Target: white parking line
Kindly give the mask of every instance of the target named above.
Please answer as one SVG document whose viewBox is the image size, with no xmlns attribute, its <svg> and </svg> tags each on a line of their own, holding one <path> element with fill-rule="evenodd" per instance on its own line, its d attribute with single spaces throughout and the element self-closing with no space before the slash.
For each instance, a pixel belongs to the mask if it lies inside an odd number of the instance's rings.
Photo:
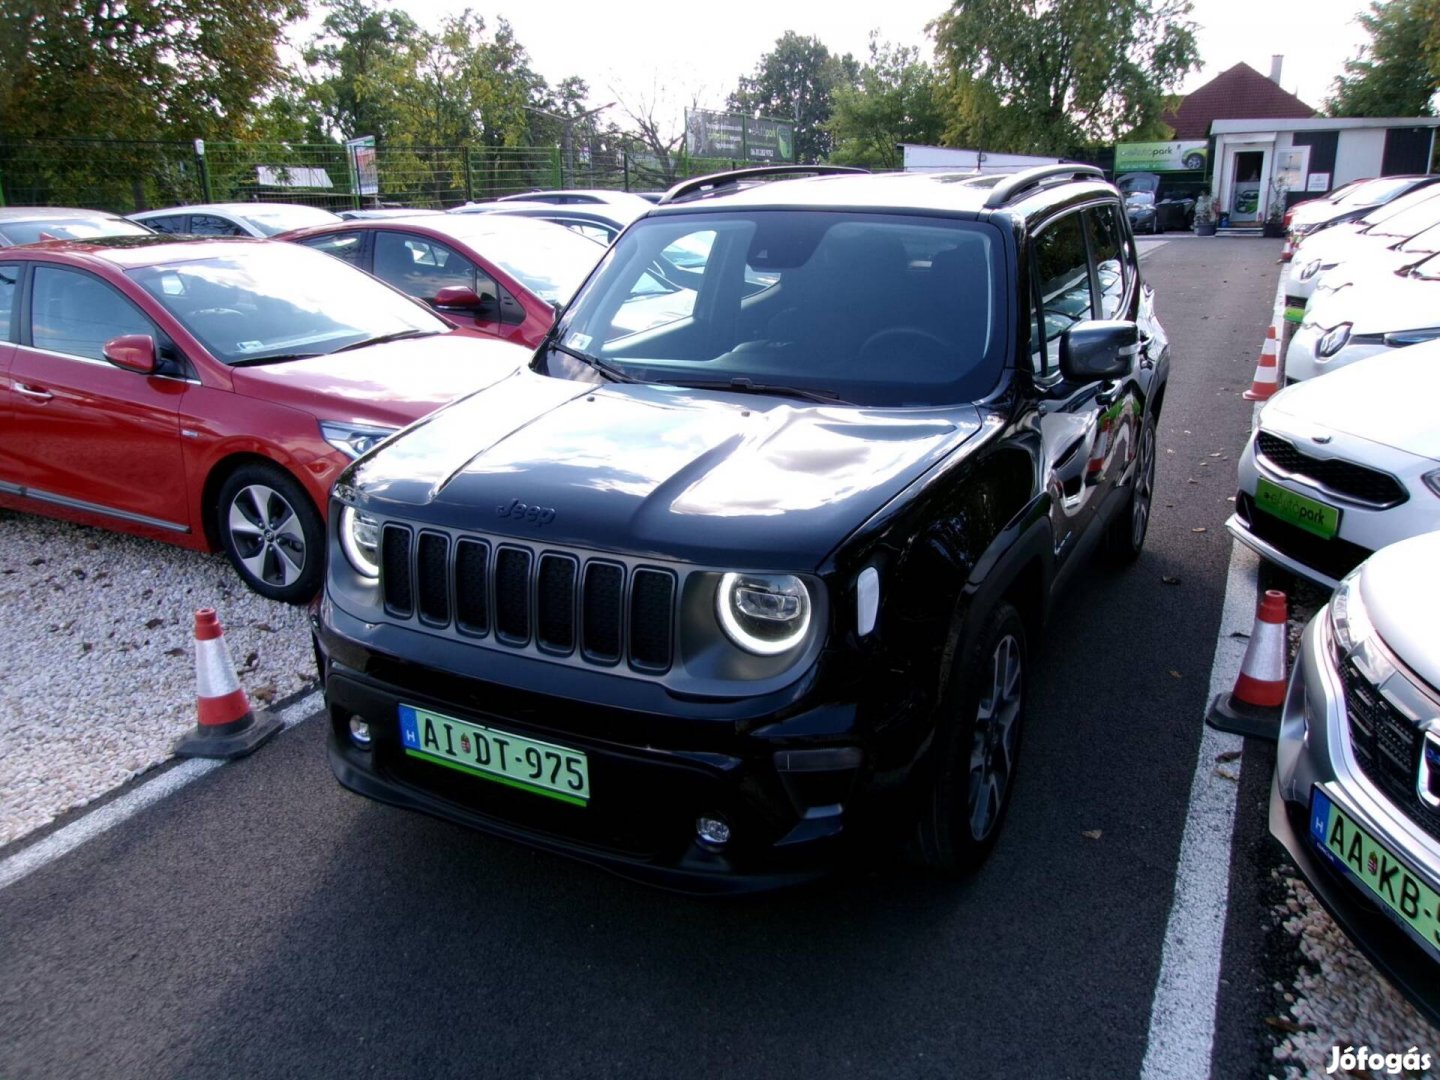
<svg viewBox="0 0 1440 1080">
<path fill-rule="evenodd" d="M 222 766 L 225 761 L 198 758 L 188 760 L 69 824 L 0 863 L 0 891 L 97 836 L 124 822 L 136 814 Z M 322 694 L 317 690 L 291 705 L 280 714 L 283 727 L 288 730 L 318 710 L 322 702 Z"/>
<path fill-rule="evenodd" d="M 1215 731 L 1206 725 L 1202 734 L 1177 867 L 1175 889 L 1152 1006 L 1147 1050 L 1141 1071 L 1141 1080 L 1203 1080 L 1209 1076 L 1228 896 L 1231 847 L 1240 764 L 1238 758 L 1223 776 L 1217 769 L 1217 757 L 1243 748 L 1243 737 Z M 1234 541 L 1207 699 L 1231 689 L 1240 670 L 1256 610 L 1258 557 Z"/>
</svg>

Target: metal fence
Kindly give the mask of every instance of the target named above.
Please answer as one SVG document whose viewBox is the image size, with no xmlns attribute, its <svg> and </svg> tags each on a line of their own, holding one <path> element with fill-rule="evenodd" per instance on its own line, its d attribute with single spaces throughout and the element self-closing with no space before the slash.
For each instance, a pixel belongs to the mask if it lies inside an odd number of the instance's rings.
<svg viewBox="0 0 1440 1080">
<path fill-rule="evenodd" d="M 69 205 L 129 213 L 144 209 L 205 202 L 254 201 L 298 202 L 333 209 L 377 205 L 442 208 L 532 190 L 562 187 L 644 190 L 662 189 L 682 178 L 736 167 L 736 161 L 679 158 L 664 165 L 652 155 L 612 152 L 588 154 L 578 160 L 566 160 L 559 148 L 379 146 L 375 151 L 376 192 L 362 194 L 348 148 L 339 144 L 132 141 L 91 138 L 20 140 L 0 138 L 0 205 Z"/>
</svg>

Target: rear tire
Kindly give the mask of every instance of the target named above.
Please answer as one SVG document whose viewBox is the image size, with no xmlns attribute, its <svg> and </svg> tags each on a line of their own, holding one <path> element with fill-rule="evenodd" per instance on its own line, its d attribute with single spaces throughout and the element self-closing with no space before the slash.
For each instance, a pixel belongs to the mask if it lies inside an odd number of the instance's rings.
<svg viewBox="0 0 1440 1080">
<path fill-rule="evenodd" d="M 215 529 L 224 550 L 244 583 L 257 593 L 277 601 L 298 604 L 311 600 L 322 583 L 325 533 L 322 519 L 299 482 L 277 466 L 256 462 L 238 468 L 222 483 L 213 512 Z"/>
<path fill-rule="evenodd" d="M 956 658 L 937 720 L 934 775 L 917 818 L 914 848 L 921 863 L 944 876 L 963 877 L 977 871 L 993 847 L 1004 820 L 1013 791 L 1022 733 L 1027 650 L 1024 624 L 1013 605 L 1003 601 L 990 613 L 968 652 Z"/>
</svg>

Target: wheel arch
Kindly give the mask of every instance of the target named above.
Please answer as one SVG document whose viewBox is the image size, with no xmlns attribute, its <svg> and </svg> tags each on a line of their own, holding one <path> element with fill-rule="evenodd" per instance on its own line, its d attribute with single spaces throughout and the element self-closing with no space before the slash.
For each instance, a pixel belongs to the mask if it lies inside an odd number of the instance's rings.
<svg viewBox="0 0 1440 1080">
<path fill-rule="evenodd" d="M 218 532 L 215 507 L 220 491 L 227 480 L 239 469 L 249 465 L 262 465 L 277 469 L 287 475 L 299 485 L 323 521 L 326 515 L 324 505 L 315 505 L 308 486 L 303 478 L 285 464 L 267 455 L 249 450 L 237 450 L 229 453 L 215 462 L 208 471 L 202 489 L 198 516 L 203 528 L 203 534 L 210 551 L 223 551 L 223 544 Z"/>
</svg>

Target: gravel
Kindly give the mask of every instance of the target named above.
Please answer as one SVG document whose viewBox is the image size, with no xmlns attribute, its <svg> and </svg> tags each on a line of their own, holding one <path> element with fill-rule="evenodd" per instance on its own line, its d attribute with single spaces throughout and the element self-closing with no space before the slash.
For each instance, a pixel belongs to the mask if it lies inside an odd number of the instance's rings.
<svg viewBox="0 0 1440 1080">
<path fill-rule="evenodd" d="M 244 587 L 224 557 L 0 509 L 0 611 L 0 842 L 7 844 L 166 760 L 173 741 L 195 723 L 194 611 L 205 606 L 216 607 L 240 681 L 255 708 L 315 685 L 316 675 L 304 608 L 268 601 Z"/>
</svg>

